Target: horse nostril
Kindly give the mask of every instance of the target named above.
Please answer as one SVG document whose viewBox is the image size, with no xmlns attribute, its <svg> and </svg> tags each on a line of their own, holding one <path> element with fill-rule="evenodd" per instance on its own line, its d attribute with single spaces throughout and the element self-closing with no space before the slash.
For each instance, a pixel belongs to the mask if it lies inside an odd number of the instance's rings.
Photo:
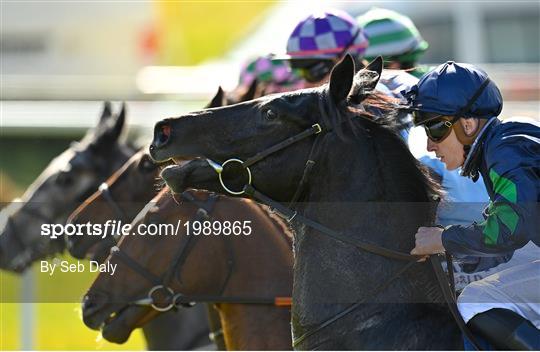
<svg viewBox="0 0 540 352">
<path fill-rule="evenodd" d="M 84 296 L 82 304 L 82 308 L 83 318 L 86 318 L 91 316 L 98 312 L 102 308 L 106 305 L 107 300 L 105 295 L 101 294 L 94 293 L 90 293 Z"/>
<path fill-rule="evenodd" d="M 167 123 L 163 123 L 156 125 L 155 132 L 155 140 L 153 144 L 154 147 L 160 147 L 164 145 L 168 142 L 171 135 L 171 126 Z"/>
</svg>

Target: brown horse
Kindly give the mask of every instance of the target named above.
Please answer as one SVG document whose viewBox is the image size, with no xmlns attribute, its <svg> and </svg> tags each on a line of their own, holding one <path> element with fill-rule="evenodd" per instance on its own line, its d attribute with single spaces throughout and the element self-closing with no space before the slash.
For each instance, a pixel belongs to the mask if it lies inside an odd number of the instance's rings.
<svg viewBox="0 0 540 352">
<path fill-rule="evenodd" d="M 75 224 L 83 224 L 89 222 L 93 224 L 103 224 L 108 220 L 115 220 L 129 223 L 139 212 L 156 195 L 156 181 L 159 177 L 159 168 L 157 163 L 153 162 L 146 153 L 138 152 L 100 186 L 98 190 L 81 204 L 71 215 L 67 222 Z M 143 331 L 150 349 L 186 349 L 204 346 L 210 344 L 208 326 L 210 322 L 211 332 L 210 336 L 220 350 L 225 348 L 222 335 L 218 333 L 221 329 L 218 316 L 213 307 L 208 306 L 208 323 L 204 306 L 200 305 L 190 310 L 184 310 L 175 314 L 171 312 L 160 316 L 144 326 Z M 86 236 L 74 236 L 66 238 L 68 251 L 76 258 L 89 258 L 102 262 L 107 258 L 111 247 L 117 243 L 112 237 Z M 206 108 L 221 106 L 253 98 L 256 90 L 255 80 L 247 91 L 237 94 L 225 93 L 220 87 Z M 189 325 L 190 329 L 179 329 L 180 322 L 182 326 Z"/>
<path fill-rule="evenodd" d="M 147 153 L 139 151 L 101 185 L 98 191 L 91 196 L 74 211 L 68 219 L 68 223 L 77 224 L 83 224 L 89 222 L 93 224 L 104 224 L 108 220 L 119 220 L 129 223 L 139 212 L 156 194 L 155 182 L 159 175 L 159 166 L 150 159 Z M 143 332 L 147 341 L 149 349 L 188 349 L 200 347 L 207 347 L 211 342 L 209 338 L 209 330 L 205 307 L 201 305 L 189 310 L 184 310 L 177 312 L 169 312 L 160 316 L 143 327 Z M 87 257 L 100 262 L 105 261 L 112 246 L 116 245 L 116 241 L 113 237 L 88 236 L 72 236 L 66 238 L 67 248 L 72 256 L 82 259 Z M 218 346 L 220 341 L 215 341 Z M 211 330 L 217 331 L 219 328 Z"/>
<path fill-rule="evenodd" d="M 123 237 L 107 261 L 117 267 L 115 275 L 100 274 L 83 300 L 83 320 L 88 327 L 96 329 L 103 325 L 102 335 L 110 341 L 125 341 L 133 329 L 144 324 L 158 313 L 149 307 L 135 304 L 153 304 L 158 308 L 164 308 L 162 303 L 170 304 L 161 300 L 163 291 L 160 287 L 150 294 L 150 302 L 145 297 L 153 287 L 163 285 L 177 294 L 175 303 L 204 302 L 215 302 L 221 318 L 227 349 L 272 350 L 291 349 L 290 320 L 289 308 L 277 307 L 276 297 L 289 297 L 292 289 L 292 265 L 291 236 L 289 230 L 280 219 L 252 201 L 216 196 L 204 191 L 193 191 L 183 193 L 179 204 L 164 190 L 137 218 L 131 228 L 136 229 L 142 224 L 183 224 L 187 221 L 211 221 L 223 224 L 227 221 L 251 221 L 252 235 L 188 235 L 185 225 L 179 227 L 177 236 L 148 236 L 136 235 Z M 200 213 L 210 216 L 201 218 Z"/>
</svg>

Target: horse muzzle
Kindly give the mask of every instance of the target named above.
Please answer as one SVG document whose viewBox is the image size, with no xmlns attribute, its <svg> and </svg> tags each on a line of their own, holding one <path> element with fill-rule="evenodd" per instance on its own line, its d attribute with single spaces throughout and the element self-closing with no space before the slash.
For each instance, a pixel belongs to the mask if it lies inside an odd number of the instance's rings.
<svg viewBox="0 0 540 352">
<path fill-rule="evenodd" d="M 81 307 L 82 307 L 82 318 L 85 325 L 94 330 L 99 330 L 101 326 L 109 316 L 104 308 L 107 306 L 107 300 L 108 298 L 106 294 L 94 292 L 91 292 L 84 296 Z"/>
<path fill-rule="evenodd" d="M 154 137 L 152 142 L 149 148 L 150 155 L 154 160 L 159 161 L 164 161 L 168 159 L 161 156 L 161 154 L 159 151 L 169 144 L 172 138 L 172 126 L 168 120 L 164 120 L 157 123 L 154 128 Z"/>
</svg>

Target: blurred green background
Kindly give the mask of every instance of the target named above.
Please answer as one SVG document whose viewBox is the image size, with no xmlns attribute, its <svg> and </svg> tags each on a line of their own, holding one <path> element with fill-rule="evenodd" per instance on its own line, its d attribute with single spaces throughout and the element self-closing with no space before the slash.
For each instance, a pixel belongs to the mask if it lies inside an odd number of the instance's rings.
<svg viewBox="0 0 540 352">
<path fill-rule="evenodd" d="M 41 350 L 144 350 L 145 346 L 141 330 L 136 330 L 126 344 L 118 345 L 110 343 L 100 338 L 98 332 L 88 329 L 80 318 L 80 304 L 75 301 L 71 303 L 28 303 L 35 314 L 34 319 L 34 328 L 32 332 L 34 344 L 33 348 Z M 2 176 L 2 202 L 9 201 L 11 197 L 20 195 L 24 190 L 48 164 L 50 160 L 67 148 L 72 140 L 79 140 L 80 134 L 71 136 L 57 137 L 25 138 L 20 136 L 2 137 L 0 141 L 0 161 Z M 89 272 L 70 274 L 55 275 L 49 278 L 44 275 L 38 275 L 39 269 L 35 264 L 32 269 L 36 279 L 34 291 L 45 295 L 64 287 L 69 287 L 70 291 L 83 294 L 89 286 L 95 275 Z M 0 303 L 0 350 L 18 350 L 22 348 L 20 341 L 21 331 L 21 313 L 22 305 L 18 303 Z M 13 297 L 21 297 L 21 277 L 0 270 L 0 302 L 14 302 Z M 74 258 L 64 255 L 59 258 L 74 262 Z"/>
<path fill-rule="evenodd" d="M 144 33 L 138 33 L 139 49 L 145 52 L 136 56 L 151 55 L 154 62 L 169 65 L 192 65 L 213 57 L 220 56 L 246 33 L 274 2 L 270 1 L 250 3 L 242 2 L 202 2 L 156 1 L 150 6 L 154 12 L 154 21 L 150 22 Z M 83 134 L 70 132 L 52 133 L 48 130 L 20 130 L 12 131 L 5 128 L 0 118 L 0 203 L 8 202 L 23 193 L 26 188 L 40 173 L 50 161 L 68 147 L 71 141 L 79 139 Z M 98 332 L 88 329 L 80 318 L 80 303 L 32 303 L 30 308 L 34 313 L 34 328 L 31 332 L 33 343 L 32 348 L 38 350 L 141 350 L 146 348 L 141 330 L 134 331 L 128 342 L 122 345 L 111 344 L 100 338 Z M 18 303 L 0 303 L 0 350 L 21 350 L 21 329 L 31 327 L 21 327 L 21 315 L 22 305 Z M 92 281 L 95 274 L 86 272 L 68 275 L 55 275 L 50 278 L 38 274 L 39 268 L 34 264 L 34 291 L 42 294 L 66 287 L 82 296 Z M 13 297 L 21 297 L 21 277 L 0 270 L 0 302 L 13 301 Z M 122 32 L 121 17 L 117 23 L 110 21 L 114 31 Z M 19 4 L 27 12 L 32 4 Z M 60 258 L 74 262 L 73 258 L 65 255 Z M 119 54 L 123 50 L 122 43 L 117 43 Z M 24 17 L 20 20 L 31 25 L 29 18 Z M 9 40 L 3 40 L 3 48 L 9 44 Z M 83 121 L 88 126 L 95 121 Z M 129 5 L 125 11 L 129 17 Z M 67 7 L 76 5 L 66 3 Z M 56 89 L 53 83 L 50 89 Z"/>
</svg>

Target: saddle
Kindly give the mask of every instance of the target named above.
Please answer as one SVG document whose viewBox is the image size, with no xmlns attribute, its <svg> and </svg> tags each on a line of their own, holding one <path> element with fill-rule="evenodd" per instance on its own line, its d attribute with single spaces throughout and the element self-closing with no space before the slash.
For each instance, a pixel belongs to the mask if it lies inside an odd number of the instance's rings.
<svg viewBox="0 0 540 352">
<path fill-rule="evenodd" d="M 454 283 L 453 266 L 451 255 L 446 255 L 448 270 L 448 277 L 445 278 L 441 263 L 440 256 L 432 256 L 431 261 L 445 299 L 456 322 L 462 332 L 475 349 L 480 350 L 540 350 L 540 331 L 529 321 L 518 314 L 508 309 L 495 308 L 476 315 L 467 323 L 464 322 L 457 307 Z"/>
</svg>

